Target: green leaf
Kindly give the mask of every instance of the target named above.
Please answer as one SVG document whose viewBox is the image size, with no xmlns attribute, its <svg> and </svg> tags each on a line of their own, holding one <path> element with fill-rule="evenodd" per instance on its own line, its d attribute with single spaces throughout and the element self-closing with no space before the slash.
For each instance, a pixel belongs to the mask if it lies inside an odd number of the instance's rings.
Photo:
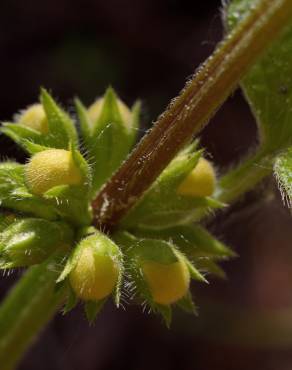
<svg viewBox="0 0 292 370">
<path fill-rule="evenodd" d="M 68 294 L 66 302 L 62 310 L 63 314 L 66 314 L 76 307 L 78 303 L 78 299 L 74 292 L 70 286 L 70 284 L 68 284 Z M 61 284 L 63 284 L 62 282 Z"/>
<path fill-rule="evenodd" d="M 118 277 L 117 282 L 114 289 L 113 293 L 113 297 L 115 304 L 117 307 L 117 309 L 120 305 L 122 291 L 123 281 L 123 277 L 125 272 L 123 258 L 122 254 L 121 254 L 117 257 L 119 268 L 118 273 Z"/>
<path fill-rule="evenodd" d="M 89 142 L 91 134 L 91 128 L 92 130 L 90 119 L 88 115 L 86 107 L 83 104 L 79 99 L 75 99 L 75 105 L 77 114 L 79 119 L 81 134 L 81 136 L 83 140 L 86 147 L 88 147 Z"/>
<path fill-rule="evenodd" d="M 188 293 L 176 303 L 177 306 L 184 311 L 188 313 L 197 315 L 198 313 L 197 307 L 196 306 L 193 301 L 190 291 L 188 291 Z"/>
<path fill-rule="evenodd" d="M 269 152 L 283 148 L 292 143 L 292 56 L 292 25 L 290 24 L 282 35 L 265 53 L 250 70 L 242 82 L 242 86 L 253 111 L 256 117 L 259 129 L 260 139 L 260 144 L 265 151 Z M 249 11 L 254 4 L 254 0 L 233 0 L 226 9 L 227 13 L 227 24 L 229 29 L 232 29 Z"/>
<path fill-rule="evenodd" d="M 177 262 L 178 260 L 175 249 L 171 243 L 161 240 L 149 239 L 138 239 L 135 245 L 129 251 L 130 256 L 133 258 L 137 258 L 142 261 L 153 261 L 159 263 L 165 264 L 169 264 Z"/>
<path fill-rule="evenodd" d="M 49 128 L 49 135 L 54 146 L 56 148 L 68 149 L 69 143 L 72 142 L 78 146 L 78 138 L 75 126 L 73 122 L 67 113 L 62 109 L 59 106 L 52 97 L 45 89 L 41 89 L 41 102 L 43 106 L 47 116 Z"/>
<path fill-rule="evenodd" d="M 202 150 L 197 150 L 198 141 L 195 141 L 192 146 L 188 146 L 184 149 L 175 157 L 158 178 L 153 186 L 152 191 L 163 193 L 172 193 L 192 170 L 195 168 L 202 154 Z"/>
<path fill-rule="evenodd" d="M 62 217 L 75 225 L 81 226 L 90 224 L 92 216 L 88 204 L 88 199 L 84 193 L 83 189 L 77 186 L 70 185 L 60 185 L 53 188 L 46 192 L 43 196 L 47 203 L 54 207 L 55 211 Z"/>
<path fill-rule="evenodd" d="M 106 298 L 99 301 L 89 301 L 85 303 L 85 311 L 87 319 L 91 325 L 95 320 L 97 315 L 101 310 L 102 309 L 105 302 L 106 302 Z"/>
<path fill-rule="evenodd" d="M 24 139 L 22 141 L 22 145 L 25 150 L 30 154 L 33 155 L 46 150 L 50 149 L 50 147 L 38 144 L 28 140 Z"/>
<path fill-rule="evenodd" d="M 222 203 L 210 197 L 196 197 L 180 195 L 176 191 L 179 185 L 182 181 L 196 165 L 201 155 L 201 151 L 197 151 L 193 152 L 195 146 L 193 145 L 191 149 L 187 148 L 178 155 L 162 173 L 149 190 L 145 194 L 142 198 L 127 214 L 119 223 L 125 228 L 131 228 L 160 229 L 182 224 L 190 223 L 198 217 L 203 211 L 205 212 L 220 208 L 224 206 Z"/>
<path fill-rule="evenodd" d="M 172 310 L 171 306 L 167 305 L 163 305 L 155 304 L 153 308 L 155 313 L 157 313 L 161 315 L 167 328 L 170 328 L 171 323 L 172 319 Z"/>
<path fill-rule="evenodd" d="M 73 232 L 69 226 L 62 222 L 51 222 L 46 220 L 34 218 L 26 218 L 21 220 L 17 220 L 6 228 L 0 235 L 0 268 L 7 268 L 32 265 L 43 261 L 47 258 L 59 248 L 62 249 L 70 247 L 73 240 Z"/>
<path fill-rule="evenodd" d="M 205 257 L 207 256 L 225 258 L 237 256 L 232 250 L 210 234 L 208 231 L 198 224 L 191 224 L 189 225 L 181 225 L 160 230 L 137 230 L 133 231 L 134 235 L 141 237 L 156 238 L 160 238 L 173 243 L 185 254 L 191 259 L 199 257 Z"/>
<path fill-rule="evenodd" d="M 195 280 L 207 283 L 208 282 L 205 278 L 198 270 L 194 265 L 194 264 L 190 262 L 187 258 L 184 258 L 184 260 L 187 266 L 190 273 L 191 278 Z"/>
<path fill-rule="evenodd" d="M 115 172 L 122 162 L 127 156 L 133 144 L 136 133 L 136 128 L 131 128 L 131 122 L 125 122 L 121 111 L 119 107 L 118 97 L 112 88 L 108 88 L 103 98 L 101 110 L 100 114 L 96 122 L 90 122 L 86 113 L 79 103 L 78 107 L 80 122 L 84 138 L 86 150 L 88 153 L 88 157 L 92 167 L 93 177 L 93 185 L 92 194 L 94 197 L 96 193 L 109 177 Z M 137 125 L 138 115 L 138 106 L 135 106 L 134 115 L 130 114 L 134 124 Z"/>
<path fill-rule="evenodd" d="M 28 215 L 33 215 L 49 220 L 54 220 L 58 218 L 57 212 L 56 212 L 55 208 L 43 199 L 39 197 L 33 195 L 29 193 L 25 187 L 17 188 L 9 192 L 6 197 L 1 197 L 1 206 L 9 209 L 22 212 Z"/>
<path fill-rule="evenodd" d="M 292 148 L 290 148 L 284 152 L 280 155 L 277 158 L 274 165 L 274 173 L 279 185 L 283 200 L 291 209 L 292 203 Z"/>
<path fill-rule="evenodd" d="M 213 275 L 221 279 L 227 279 L 225 271 L 217 264 L 215 259 L 207 257 L 202 257 L 195 260 L 195 264 L 198 269 L 204 273 Z"/>
<path fill-rule="evenodd" d="M 27 148 L 25 144 L 27 142 L 31 142 L 40 143 L 42 139 L 42 135 L 38 132 L 37 131 L 17 123 L 12 123 L 4 122 L 6 123 L 2 123 L 2 127 L 1 127 L 0 131 L 11 139 L 19 145 L 24 149 L 27 150 Z"/>
<path fill-rule="evenodd" d="M 117 244 L 123 249 L 128 250 L 128 249 L 133 247 L 138 241 L 137 237 L 134 236 L 134 235 L 127 231 L 123 230 L 118 230 L 111 235 L 112 238 L 115 242 Z"/>
<path fill-rule="evenodd" d="M 91 179 L 92 181 L 91 175 L 91 171 L 90 167 L 79 151 L 77 149 L 75 144 L 74 143 L 70 143 L 70 148 L 72 155 L 73 160 L 76 165 L 80 171 L 84 179 L 82 186 L 84 193 L 84 195 L 88 193 L 89 189 L 91 186 Z"/>
<path fill-rule="evenodd" d="M 56 282 L 59 283 L 65 280 L 73 269 L 74 269 L 78 261 L 80 254 L 82 250 L 82 244 L 80 243 L 76 245 L 78 246 L 74 246 L 74 248 L 70 255 L 69 256 L 63 269 Z"/>
</svg>

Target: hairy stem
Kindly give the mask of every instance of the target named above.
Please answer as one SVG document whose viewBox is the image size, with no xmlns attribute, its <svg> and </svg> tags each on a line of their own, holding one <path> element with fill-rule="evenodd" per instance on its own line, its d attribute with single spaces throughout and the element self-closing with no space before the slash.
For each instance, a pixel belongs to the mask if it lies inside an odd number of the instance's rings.
<svg viewBox="0 0 292 370">
<path fill-rule="evenodd" d="M 65 286 L 55 291 L 57 277 L 59 273 L 55 260 L 49 260 L 35 267 L 30 268 L 10 292 L 0 307 L 0 366 L 1 370 L 11 370 L 16 367 L 24 352 L 26 351 L 37 334 L 49 321 L 60 307 L 64 299 L 66 291 Z"/>
<path fill-rule="evenodd" d="M 158 119 L 152 129 L 141 141 L 126 161 L 104 187 L 92 204 L 94 212 L 94 222 L 96 226 L 110 227 L 116 224 L 150 186 L 157 177 L 179 151 L 193 136 L 199 132 L 214 113 L 236 86 L 247 70 L 263 51 L 279 33 L 290 18 L 292 13 L 292 0 L 259 0 L 246 18 L 241 21 L 231 34 L 218 46 L 214 53 L 198 70 L 192 79 L 186 86 L 177 99 L 175 99 Z"/>
<path fill-rule="evenodd" d="M 250 156 L 240 164 L 233 169 L 227 172 L 226 175 L 222 176 L 219 182 L 218 189 L 214 197 L 224 203 L 230 203 L 237 199 L 242 195 L 248 191 L 252 190 L 255 186 L 258 183 L 264 178 L 272 173 L 273 169 L 273 164 L 275 156 L 272 154 L 266 154 L 260 151 L 255 154 Z"/>
</svg>

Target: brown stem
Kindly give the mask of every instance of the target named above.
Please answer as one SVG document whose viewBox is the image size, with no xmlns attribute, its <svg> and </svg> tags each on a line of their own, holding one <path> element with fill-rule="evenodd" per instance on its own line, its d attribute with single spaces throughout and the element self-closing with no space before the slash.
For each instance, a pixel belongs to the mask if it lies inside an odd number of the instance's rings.
<svg viewBox="0 0 292 370">
<path fill-rule="evenodd" d="M 216 50 L 196 72 L 193 78 L 188 82 L 178 98 L 172 101 L 166 110 L 159 118 L 151 130 L 140 142 L 129 157 L 115 174 L 106 184 L 92 204 L 94 212 L 94 225 L 101 227 L 110 227 L 118 222 L 123 216 L 135 203 L 185 144 L 192 139 L 193 135 L 199 132 L 236 86 L 238 82 L 263 51 L 283 28 L 292 15 L 292 0 L 259 0 L 248 16 L 243 19 L 231 34 L 226 37 L 224 41 L 220 43 Z"/>
</svg>

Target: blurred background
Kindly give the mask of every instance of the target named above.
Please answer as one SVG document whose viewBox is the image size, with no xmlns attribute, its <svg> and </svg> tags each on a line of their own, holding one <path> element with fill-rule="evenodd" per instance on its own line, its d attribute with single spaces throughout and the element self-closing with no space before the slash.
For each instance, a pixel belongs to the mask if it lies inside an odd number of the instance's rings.
<svg viewBox="0 0 292 370">
<path fill-rule="evenodd" d="M 208 224 L 209 229 L 237 252 L 241 257 L 223 264 L 229 279 L 225 281 L 211 279 L 209 285 L 196 284 L 193 288 L 194 297 L 199 307 L 200 316 L 194 317 L 176 311 L 171 330 L 166 329 L 160 319 L 142 312 L 140 307 L 129 306 L 117 311 L 110 302 L 98 317 L 95 325 L 90 328 L 81 309 L 76 309 L 64 317 L 60 313 L 45 330 L 20 365 L 18 370 L 106 370 L 165 370 L 249 369 L 274 370 L 292 369 L 292 222 L 288 210 L 282 207 L 280 196 L 272 179 L 268 179 L 265 184 L 232 207 L 232 211 L 221 214 Z M 88 105 L 111 84 L 126 103 L 130 105 L 138 98 L 143 102 L 142 131 L 148 128 L 172 97 L 176 96 L 187 80 L 199 65 L 212 51 L 223 35 L 220 0 L 200 0 L 191 2 L 175 0 L 131 0 L 119 1 L 75 0 L 11 1 L 1 0 L 0 6 L 0 121 L 10 120 L 17 111 L 37 101 L 40 85 L 49 89 L 58 100 L 72 112 L 72 98 L 77 95 Z M 256 125 L 240 91 L 235 91 L 202 134 L 202 142 L 220 172 L 239 160 L 256 145 Z M 0 153 L 2 158 L 11 157 L 25 162 L 25 154 L 6 138 L 0 137 Z M 20 273 L 10 276 L 2 276 L 0 282 L 0 293 L 2 298 Z"/>
</svg>

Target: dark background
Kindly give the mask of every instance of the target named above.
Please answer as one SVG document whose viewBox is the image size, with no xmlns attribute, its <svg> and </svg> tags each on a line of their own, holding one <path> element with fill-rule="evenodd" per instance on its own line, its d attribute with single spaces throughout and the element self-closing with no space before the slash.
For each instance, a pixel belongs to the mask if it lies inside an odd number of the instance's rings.
<svg viewBox="0 0 292 370">
<path fill-rule="evenodd" d="M 65 316 L 58 315 L 41 336 L 21 364 L 19 370 L 78 370 L 116 370 L 172 370 L 250 369 L 273 370 L 291 369 L 292 352 L 292 222 L 287 209 L 282 208 L 281 199 L 271 178 L 256 191 L 249 195 L 229 212 L 220 215 L 208 225 L 213 232 L 237 251 L 241 257 L 224 264 L 229 277 L 228 281 L 212 280 L 209 286 L 194 285 L 194 297 L 200 309 L 199 318 L 176 312 L 171 330 L 166 329 L 159 318 L 143 313 L 140 307 L 126 306 L 126 310 L 117 310 L 109 303 L 97 319 L 95 326 L 89 327 L 80 308 Z M 72 111 L 72 99 L 76 94 L 88 105 L 111 84 L 127 104 L 132 104 L 139 97 L 143 103 L 143 129 L 147 128 L 163 109 L 172 97 L 176 96 L 195 69 L 212 51 L 223 33 L 219 0 L 192 1 L 159 0 L 95 1 L 91 0 L 23 1 L 0 1 L 0 120 L 11 120 L 14 113 L 37 101 L 40 85 L 48 88 L 58 100 Z M 256 125 L 240 91 L 236 91 L 202 134 L 202 142 L 221 172 L 239 159 L 256 145 Z M 0 154 L 25 161 L 24 153 L 7 139 L 2 137 Z M 3 297 L 15 277 L 3 277 L 0 281 L 0 290 Z M 268 326 L 262 322 L 262 310 L 269 315 Z"/>
</svg>

